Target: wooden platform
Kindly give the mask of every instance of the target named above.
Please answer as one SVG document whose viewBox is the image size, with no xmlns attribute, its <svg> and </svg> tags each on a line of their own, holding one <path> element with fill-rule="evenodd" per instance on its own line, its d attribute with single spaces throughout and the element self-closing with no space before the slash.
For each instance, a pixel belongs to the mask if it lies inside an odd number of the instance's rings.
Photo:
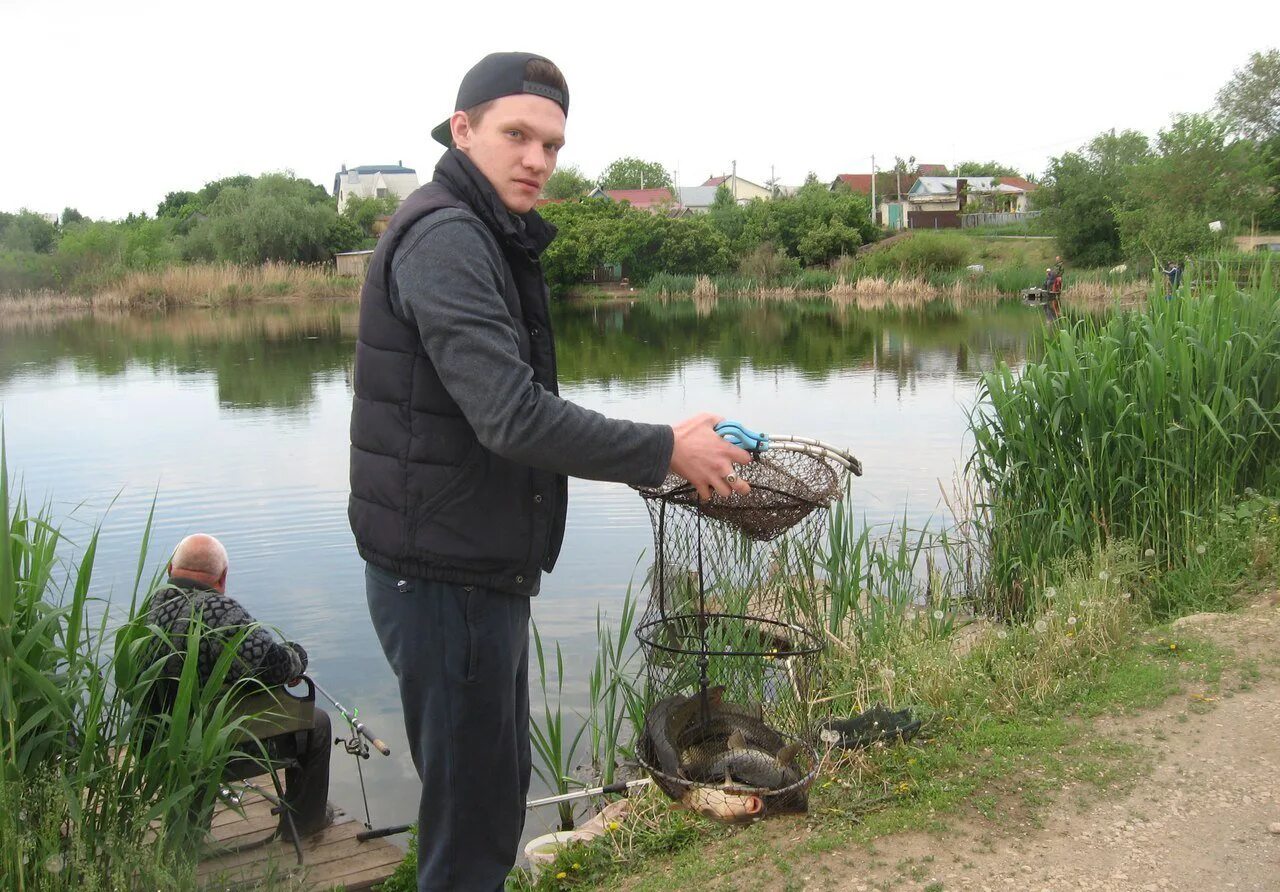
<svg viewBox="0 0 1280 892">
<path fill-rule="evenodd" d="M 294 845 L 279 839 L 241 852 L 220 854 L 211 849 L 201 860 L 199 878 L 202 889 L 220 889 L 250 887 L 325 890 L 341 887 L 352 891 L 370 889 L 387 878 L 404 858 L 404 852 L 385 839 L 358 841 L 355 835 L 365 828 L 362 824 L 342 814 L 340 810 L 332 826 L 303 840 L 304 866 L 298 867 Z M 278 817 L 270 813 L 271 805 L 260 794 L 250 791 L 242 797 L 243 816 L 222 803 L 216 808 L 212 824 L 212 836 L 222 846 L 238 846 L 268 837 L 277 825 Z M 252 781 L 267 790 L 271 789 L 270 778 L 263 776 Z"/>
</svg>

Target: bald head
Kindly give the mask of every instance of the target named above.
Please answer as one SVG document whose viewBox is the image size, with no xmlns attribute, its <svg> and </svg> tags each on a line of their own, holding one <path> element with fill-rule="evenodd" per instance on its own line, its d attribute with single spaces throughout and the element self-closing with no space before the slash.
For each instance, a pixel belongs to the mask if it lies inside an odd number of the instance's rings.
<svg viewBox="0 0 1280 892">
<path fill-rule="evenodd" d="M 187 536 L 179 543 L 169 564 L 169 575 L 188 578 L 212 586 L 221 592 L 225 590 L 225 584 L 228 568 L 228 556 L 225 548 L 219 540 L 207 534 L 199 533 Z"/>
</svg>

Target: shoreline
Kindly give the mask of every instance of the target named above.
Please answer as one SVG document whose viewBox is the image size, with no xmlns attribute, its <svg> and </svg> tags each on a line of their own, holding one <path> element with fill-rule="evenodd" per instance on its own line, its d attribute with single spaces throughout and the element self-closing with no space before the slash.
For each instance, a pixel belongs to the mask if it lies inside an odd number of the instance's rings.
<svg viewBox="0 0 1280 892">
<path fill-rule="evenodd" d="M 805 300 L 829 300 L 836 306 L 875 309 L 893 306 L 912 307 L 945 302 L 971 307 L 1019 299 L 1017 294 L 959 283 L 946 287 L 931 286 L 918 280 L 892 281 L 863 279 L 852 283 L 840 283 L 827 289 L 802 289 L 764 286 L 752 291 L 719 292 L 665 291 L 654 292 L 639 288 L 626 292 L 576 287 L 560 300 L 575 305 L 610 306 L 645 301 L 689 300 L 707 308 L 720 300 L 750 299 L 776 301 Z M 336 288 L 305 291 L 261 293 L 247 292 L 190 294 L 161 292 L 131 293 L 113 288 L 91 294 L 46 291 L 0 294 L 0 319 L 35 314 L 78 316 L 99 313 L 161 312 L 176 309 L 212 309 L 258 305 L 286 305 L 321 302 L 359 302 L 359 288 Z M 1087 282 L 1064 289 L 1062 301 L 1067 308 L 1098 309 L 1114 305 L 1131 306 L 1142 301 L 1151 285 L 1143 280 L 1122 288 Z"/>
</svg>

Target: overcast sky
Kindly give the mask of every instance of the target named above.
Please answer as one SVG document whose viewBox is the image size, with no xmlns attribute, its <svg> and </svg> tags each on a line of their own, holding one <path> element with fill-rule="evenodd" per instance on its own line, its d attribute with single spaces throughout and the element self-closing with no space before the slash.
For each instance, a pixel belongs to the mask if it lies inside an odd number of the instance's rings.
<svg viewBox="0 0 1280 892">
<path fill-rule="evenodd" d="M 561 164 L 575 164 L 592 177 L 618 156 L 635 155 L 678 171 L 680 185 L 696 185 L 736 163 L 740 176 L 762 183 L 773 169 L 783 184 L 799 184 L 810 170 L 824 178 L 869 171 L 873 152 L 879 166 L 891 166 L 895 154 L 933 163 L 996 159 L 1031 173 L 1110 126 L 1154 133 L 1176 113 L 1207 110 L 1224 81 L 1255 52 L 1280 43 L 1280 3 L 1265 0 L 1163 5 L 1147 13 L 1120 2 L 848 3 L 510 3 L 503 1 L 347 3 L 222 0 L 218 3 L 42 0 L 0 0 L 0 88 L 5 132 L 0 137 L 0 210 L 59 211 L 68 204 L 97 219 L 153 210 L 166 193 L 234 174 L 287 170 L 331 188 L 340 165 L 404 162 L 426 182 L 440 152 L 428 130 L 451 113 L 460 76 L 486 52 L 524 49 L 551 57 L 565 72 L 573 98 Z"/>
</svg>

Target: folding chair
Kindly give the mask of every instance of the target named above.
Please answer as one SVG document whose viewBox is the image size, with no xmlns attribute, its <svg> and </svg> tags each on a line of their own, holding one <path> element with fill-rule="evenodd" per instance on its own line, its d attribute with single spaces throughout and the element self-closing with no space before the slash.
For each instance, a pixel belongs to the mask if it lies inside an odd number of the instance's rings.
<svg viewBox="0 0 1280 892">
<path fill-rule="evenodd" d="M 315 701 L 314 681 L 304 675 L 305 692 L 299 696 L 280 686 L 246 695 L 237 703 L 236 713 L 249 716 L 243 728 L 233 739 L 236 748 L 245 752 L 259 751 L 258 744 L 268 751 L 267 763 L 250 755 L 230 760 L 222 773 L 223 788 L 218 798 L 238 804 L 239 800 L 226 785 L 239 783 L 258 792 L 272 804 L 271 814 L 280 816 L 280 823 L 267 838 L 223 849 L 225 853 L 234 853 L 267 844 L 280 835 L 282 828 L 287 826 L 299 867 L 304 863 L 302 847 L 290 810 L 283 800 L 284 790 L 280 771 L 299 765 L 296 757 L 271 751 L 270 740 L 292 734 L 298 736 L 297 745 L 292 748 L 295 753 L 304 750 L 304 737 L 314 725 Z M 275 793 L 268 792 L 250 781 L 265 770 L 271 779 Z"/>
</svg>

